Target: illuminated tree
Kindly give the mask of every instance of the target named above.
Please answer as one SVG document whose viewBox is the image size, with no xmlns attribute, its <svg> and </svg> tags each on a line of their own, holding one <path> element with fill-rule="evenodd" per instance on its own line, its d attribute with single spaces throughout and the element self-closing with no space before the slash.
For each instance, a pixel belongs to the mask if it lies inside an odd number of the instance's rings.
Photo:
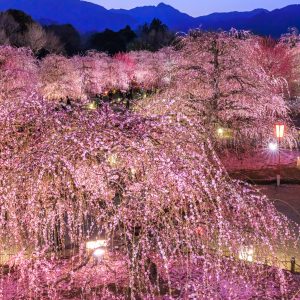
<svg viewBox="0 0 300 300">
<path fill-rule="evenodd" d="M 33 57 L 32 52 L 28 49 L 18 49 L 13 47 L 7 46 L 0 46 L 0 102 L 3 103 L 4 102 L 8 105 L 15 106 L 20 105 L 21 101 L 23 102 L 37 92 L 38 80 L 38 69 L 35 58 Z"/>
<path fill-rule="evenodd" d="M 82 57 L 67 58 L 50 54 L 38 64 L 29 50 L 0 47 L 1 96 L 0 114 L 0 253 L 14 253 L 7 263 L 10 268 L 1 274 L 0 294 L 10 299 L 90 299 L 155 299 L 159 297 L 185 299 L 290 299 L 295 295 L 297 286 L 293 278 L 280 270 L 280 263 L 287 248 L 292 249 L 300 230 L 278 212 L 270 201 L 249 185 L 231 179 L 222 166 L 216 152 L 219 145 L 215 139 L 216 125 L 236 127 L 236 142 L 255 141 L 272 130 L 271 124 L 277 117 L 287 120 L 287 108 L 282 96 L 281 81 L 271 76 L 263 69 L 256 55 L 257 39 L 236 33 L 204 33 L 196 31 L 181 39 L 174 48 L 166 48 L 156 53 L 136 52 L 111 58 L 94 52 Z M 116 112 L 107 104 L 91 109 L 86 105 L 86 99 L 108 89 L 130 90 L 134 86 L 157 91 L 130 111 Z M 93 252 L 87 248 L 87 241 L 103 240 L 104 244 Z M 58 105 L 56 100 L 70 100 L 72 106 Z"/>
<path fill-rule="evenodd" d="M 80 99 L 84 97 L 82 90 L 82 77 L 79 70 L 78 71 L 77 66 L 72 59 L 69 59 L 61 55 L 49 55 L 43 59 L 40 65 L 40 92 L 43 97 L 50 100 L 64 100 L 68 98 L 73 99 Z"/>
<path fill-rule="evenodd" d="M 299 31 L 297 28 L 293 27 L 291 29 L 290 27 L 288 33 L 282 35 L 280 39 L 280 42 L 287 45 L 291 48 L 293 48 L 299 45 L 300 40 Z"/>
<path fill-rule="evenodd" d="M 111 80 L 110 72 L 111 62 L 111 58 L 107 55 L 103 53 L 92 52 L 88 52 L 86 56 L 82 57 L 81 56 L 77 56 L 72 59 L 78 70 L 80 70 L 80 75 L 82 79 L 83 90 L 87 97 L 93 97 L 104 92 L 106 89 L 111 88 L 111 84 L 110 80 Z"/>
<path fill-rule="evenodd" d="M 136 62 L 134 77 L 138 85 L 145 89 L 154 90 L 160 88 L 165 88 L 165 85 L 169 83 L 168 71 L 169 71 L 172 50 L 169 48 L 164 48 L 163 50 L 154 53 L 146 51 L 141 51 L 131 52 L 130 54 Z"/>
<path fill-rule="evenodd" d="M 9 121 L 1 119 L 0 178 L 0 225 L 1 251 L 15 251 L 16 255 L 10 262 L 12 269 L 11 276 L 2 277 L 2 293 L 12 298 L 28 298 L 97 297 L 103 299 L 154 298 L 157 294 L 181 298 L 192 297 L 237 298 L 248 299 L 255 297 L 290 297 L 294 291 L 294 287 L 280 269 L 272 268 L 258 263 L 267 261 L 276 266 L 278 256 L 288 236 L 293 238 L 287 220 L 279 214 L 269 200 L 248 186 L 231 180 L 223 169 L 203 128 L 196 128 L 192 121 L 179 114 L 167 117 L 154 116 L 145 118 L 130 113 L 116 114 L 107 107 L 100 110 L 83 110 L 80 104 L 75 104 L 70 111 L 54 108 L 52 102 L 35 99 L 35 104 L 25 113 L 17 107 Z M 96 264 L 84 250 L 86 240 L 104 238 L 109 242 L 102 260 Z M 252 260 L 242 252 L 254 247 L 256 263 L 250 264 L 237 260 L 238 257 Z M 59 260 L 62 250 L 74 253 L 71 260 Z"/>
<path fill-rule="evenodd" d="M 299 98 L 300 92 L 300 83 L 299 85 L 300 71 L 298 65 L 299 65 L 300 51 L 299 53 L 300 45 L 300 36 L 298 30 L 295 28 L 291 28 L 289 32 L 281 37 L 280 42 L 281 47 L 284 47 L 288 49 L 288 54 L 291 60 L 291 64 L 292 66 L 291 71 L 292 73 L 288 81 L 290 90 L 290 97 L 293 100 L 291 104 L 292 106 L 293 111 L 294 109 L 295 100 L 297 103 L 297 98 Z"/>
<path fill-rule="evenodd" d="M 273 38 L 267 37 L 269 38 L 262 38 L 258 39 L 258 42 L 256 50 L 256 57 L 259 63 L 269 76 L 273 76 L 277 78 L 284 78 L 287 82 L 291 80 L 292 74 L 292 57 L 289 48 L 286 44 L 276 42 Z"/>
<path fill-rule="evenodd" d="M 269 73 L 258 58 L 258 42 L 256 38 L 245 34 L 238 38 L 230 32 L 210 33 L 196 30 L 187 35 L 180 38 L 176 44 L 176 51 L 171 52 L 171 66 L 169 73 L 171 79 L 167 88 L 163 89 L 162 93 L 152 99 L 148 99 L 148 104 L 142 103 L 142 112 L 165 114 L 173 111 L 180 112 L 189 116 L 209 130 L 211 137 L 215 136 L 218 145 L 220 141 L 217 133 L 219 128 L 229 128 L 232 132 L 234 145 L 238 149 L 261 146 L 262 142 L 269 139 L 273 134 L 273 124 L 279 120 L 285 120 L 288 124 L 288 106 L 284 99 L 284 92 L 287 86 L 284 78 Z M 292 129 L 289 138 L 290 146 L 293 142 Z"/>
</svg>

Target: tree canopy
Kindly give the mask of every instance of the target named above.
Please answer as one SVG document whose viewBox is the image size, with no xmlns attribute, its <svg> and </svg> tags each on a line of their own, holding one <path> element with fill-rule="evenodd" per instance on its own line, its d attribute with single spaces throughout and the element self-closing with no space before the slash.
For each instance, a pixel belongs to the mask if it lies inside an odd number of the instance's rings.
<svg viewBox="0 0 300 300">
<path fill-rule="evenodd" d="M 270 138 L 274 122 L 278 118 L 288 124 L 288 133 L 283 141 L 286 146 L 293 142 L 293 127 L 289 124 L 288 109 L 282 88 L 284 82 L 274 74 L 257 57 L 263 46 L 259 39 L 247 33 L 226 32 L 212 33 L 193 31 L 188 35 L 180 38 L 174 47 L 166 47 L 157 52 L 139 51 L 111 56 L 93 51 L 84 56 L 68 57 L 52 54 L 38 61 L 29 49 L 6 46 L 0 48 L 0 252 L 12 254 L 7 261 L 9 275 L 1 274 L 1 293 L 12 299 L 45 298 L 155 299 L 155 297 L 180 298 L 248 299 L 259 298 L 292 298 L 297 289 L 294 279 L 278 267 L 285 246 L 296 243 L 300 230 L 280 214 L 268 199 L 248 184 L 231 179 L 219 160 L 220 146 L 228 147 L 216 130 L 216 124 L 232 126 L 234 143 L 257 147 Z M 126 94 L 137 87 L 142 91 L 151 91 L 128 108 L 116 109 L 103 96 L 120 91 Z M 87 241 L 105 240 L 105 247 L 100 248 L 101 259 L 87 248 Z M 98 103 L 91 102 L 92 96 L 98 97 Z"/>
</svg>

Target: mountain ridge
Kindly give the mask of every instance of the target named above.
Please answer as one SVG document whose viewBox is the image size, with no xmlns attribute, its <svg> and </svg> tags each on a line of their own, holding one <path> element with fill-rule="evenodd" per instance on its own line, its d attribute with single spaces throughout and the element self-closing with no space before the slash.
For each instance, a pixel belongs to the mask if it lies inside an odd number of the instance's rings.
<svg viewBox="0 0 300 300">
<path fill-rule="evenodd" d="M 289 27 L 296 27 L 300 28 L 300 4 L 291 5 L 271 11 L 264 9 L 257 9 L 245 12 L 240 12 L 236 11 L 223 13 L 213 13 L 205 16 L 193 17 L 185 13 L 181 12 L 175 8 L 162 2 L 155 6 L 142 6 L 127 10 L 125 9 L 107 9 L 102 6 L 86 1 L 74 0 L 1 0 L 0 5 L 0 11 L 11 9 L 19 9 L 30 15 L 37 21 L 47 20 L 47 23 L 52 22 L 58 24 L 71 24 L 78 30 L 83 33 L 97 31 L 102 31 L 107 28 L 114 30 L 119 30 L 127 25 L 135 29 L 144 24 L 151 22 L 153 18 L 158 18 L 169 27 L 172 31 L 186 31 L 192 28 L 196 28 L 200 27 L 207 30 L 213 30 L 222 29 L 227 30 L 233 27 L 240 29 L 248 29 L 257 34 L 271 35 L 277 37 L 288 30 Z"/>
</svg>

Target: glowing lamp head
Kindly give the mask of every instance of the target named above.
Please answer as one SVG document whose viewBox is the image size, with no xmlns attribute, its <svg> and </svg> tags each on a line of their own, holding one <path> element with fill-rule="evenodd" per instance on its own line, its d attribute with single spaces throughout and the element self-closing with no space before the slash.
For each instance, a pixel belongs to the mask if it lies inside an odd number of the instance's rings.
<svg viewBox="0 0 300 300">
<path fill-rule="evenodd" d="M 285 125 L 283 124 L 277 124 L 275 125 L 276 137 L 279 139 L 284 137 L 285 127 Z"/>
<path fill-rule="evenodd" d="M 105 249 L 101 248 L 97 248 L 99 249 L 94 250 L 93 255 L 94 258 L 99 259 L 103 257 L 105 253 Z"/>
<path fill-rule="evenodd" d="M 107 245 L 107 241 L 105 240 L 96 240 L 94 241 L 88 241 L 86 244 L 86 249 L 89 250 L 94 250 L 101 247 L 106 247 Z"/>
<path fill-rule="evenodd" d="M 218 128 L 218 133 L 221 134 L 225 131 L 224 130 L 223 128 Z"/>
<path fill-rule="evenodd" d="M 270 151 L 274 152 L 278 150 L 278 144 L 274 142 L 270 142 L 269 145 L 269 147 Z"/>
</svg>

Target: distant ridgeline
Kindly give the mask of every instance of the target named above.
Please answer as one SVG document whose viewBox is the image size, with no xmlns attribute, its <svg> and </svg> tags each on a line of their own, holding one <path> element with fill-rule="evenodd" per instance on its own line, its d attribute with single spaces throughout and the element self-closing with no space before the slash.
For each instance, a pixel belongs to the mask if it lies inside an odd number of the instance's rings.
<svg viewBox="0 0 300 300">
<path fill-rule="evenodd" d="M 174 39 L 175 33 L 182 31 L 186 32 L 192 28 L 201 28 L 205 30 L 228 30 L 232 28 L 250 30 L 255 34 L 271 36 L 276 39 L 293 27 L 300 28 L 300 5 L 291 5 L 284 8 L 271 11 L 263 9 L 258 9 L 248 12 L 216 13 L 195 18 L 183 13 L 168 5 L 161 3 L 156 6 L 150 6 L 138 7 L 130 10 L 120 9 L 114 9 L 108 10 L 101 6 L 84 1 L 76 0 L 66 0 L 62 1 L 54 0 L 1 0 L 0 5 L 1 16 L 0 25 L 0 44 L 10 44 L 18 47 L 23 46 L 28 46 L 39 56 L 43 56 L 48 53 L 63 53 L 67 55 L 72 55 L 84 52 L 87 50 L 94 49 L 112 54 L 134 50 L 146 50 L 155 51 L 171 43 Z"/>
<path fill-rule="evenodd" d="M 150 6 L 138 7 L 130 10 L 120 9 L 114 9 L 108 10 L 101 6 L 84 1 L 76 0 L 1 0 L 0 5 L 0 10 L 15 9 L 21 10 L 32 16 L 32 18 L 46 25 L 53 24 L 72 24 L 78 31 L 82 33 L 103 31 L 108 28 L 115 31 L 119 31 L 128 25 L 135 30 L 146 23 L 150 23 L 154 18 L 158 18 L 173 31 L 186 31 L 192 28 L 196 28 L 200 27 L 204 29 L 214 30 L 221 29 L 228 30 L 233 27 L 237 29 L 248 29 L 252 31 L 256 34 L 270 35 L 274 37 L 278 37 L 287 31 L 289 27 L 300 27 L 300 5 L 292 5 L 272 11 L 268 11 L 264 9 L 258 9 L 248 12 L 240 12 L 218 13 L 198 17 L 194 18 L 168 5 L 161 3 L 156 6 Z"/>
</svg>

